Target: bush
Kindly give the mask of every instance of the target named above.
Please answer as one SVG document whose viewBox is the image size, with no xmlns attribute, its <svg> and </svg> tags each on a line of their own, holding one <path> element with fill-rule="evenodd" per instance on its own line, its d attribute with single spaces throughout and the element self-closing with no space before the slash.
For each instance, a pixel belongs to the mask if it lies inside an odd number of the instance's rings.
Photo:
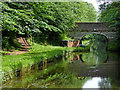
<svg viewBox="0 0 120 90">
<path fill-rule="evenodd" d="M 11 37 L 5 36 L 2 38 L 2 50 L 6 50 L 9 51 L 11 49 L 20 49 L 21 48 L 21 44 L 19 43 L 18 43 L 17 39 L 11 39 Z"/>
<path fill-rule="evenodd" d="M 1 38 L 3 39 L 2 42 L 2 49 L 7 49 L 7 52 L 11 47 L 11 46 L 9 42 L 10 37 L 6 37 L 8 36 Z"/>
<path fill-rule="evenodd" d="M 120 42 L 116 40 L 114 41 L 109 43 L 108 48 L 109 51 L 119 51 L 120 46 Z"/>
</svg>

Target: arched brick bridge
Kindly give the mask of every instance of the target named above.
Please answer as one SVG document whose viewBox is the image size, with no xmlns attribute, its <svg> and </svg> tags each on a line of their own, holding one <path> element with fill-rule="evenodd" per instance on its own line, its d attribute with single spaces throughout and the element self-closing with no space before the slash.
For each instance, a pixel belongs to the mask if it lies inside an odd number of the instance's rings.
<svg viewBox="0 0 120 90">
<path fill-rule="evenodd" d="M 81 40 L 83 36 L 90 34 L 100 34 L 105 36 L 108 40 L 110 42 L 116 39 L 117 37 L 116 33 L 116 29 L 114 28 L 112 28 L 108 27 L 106 23 L 96 22 L 90 22 L 86 23 L 76 23 L 76 27 L 70 30 L 68 35 L 76 40 Z"/>
</svg>

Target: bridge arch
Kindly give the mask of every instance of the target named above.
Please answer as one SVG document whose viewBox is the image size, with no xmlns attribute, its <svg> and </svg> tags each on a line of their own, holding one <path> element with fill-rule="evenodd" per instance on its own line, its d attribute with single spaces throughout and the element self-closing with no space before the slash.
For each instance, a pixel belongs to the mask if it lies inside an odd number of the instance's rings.
<svg viewBox="0 0 120 90">
<path fill-rule="evenodd" d="M 106 50 L 108 50 L 108 47 L 109 39 L 107 35 L 103 33 L 97 32 L 87 32 L 83 34 L 82 35 L 80 38 L 81 39 L 78 39 L 80 44 L 82 44 L 82 41 L 83 37 L 87 36 L 85 35 L 89 35 L 93 34 L 102 36 L 106 39 L 102 42 L 105 42 L 106 46 Z"/>
<path fill-rule="evenodd" d="M 100 35 L 104 37 L 105 37 L 106 49 L 107 51 L 108 47 L 109 39 L 106 34 L 98 32 L 87 32 L 83 34 L 82 35 L 80 38 L 81 39 L 76 39 L 80 41 L 80 44 L 82 44 L 82 40 L 84 36 L 85 37 L 87 35 L 95 34 L 96 35 Z"/>
<path fill-rule="evenodd" d="M 81 35 L 80 39 L 77 39 L 81 41 L 83 37 L 85 37 L 86 35 L 97 34 L 95 35 L 100 35 L 106 38 L 107 42 L 109 37 L 106 35 L 106 34 L 98 32 L 87 32 Z"/>
<path fill-rule="evenodd" d="M 110 42 L 116 39 L 117 37 L 116 31 L 118 31 L 114 28 L 112 28 L 108 27 L 106 23 L 96 22 L 95 22 L 81 23 L 83 22 L 79 23 L 76 23 L 76 27 L 70 30 L 69 29 L 68 36 L 69 36 L 76 40 L 81 40 L 83 37 L 84 36 L 88 34 L 99 34 L 105 36 L 108 41 Z"/>
</svg>

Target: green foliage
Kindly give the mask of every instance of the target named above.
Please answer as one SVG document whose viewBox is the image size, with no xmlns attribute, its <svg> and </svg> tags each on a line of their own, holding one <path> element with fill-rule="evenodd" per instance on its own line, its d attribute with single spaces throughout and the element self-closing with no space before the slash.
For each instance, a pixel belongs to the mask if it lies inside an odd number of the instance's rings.
<svg viewBox="0 0 120 90">
<path fill-rule="evenodd" d="M 101 13 L 99 17 L 99 21 L 103 22 L 107 22 L 108 23 L 110 27 L 114 27 L 118 30 L 120 30 L 120 8 L 119 10 L 120 5 L 120 1 L 116 2 L 114 2 L 110 3 L 106 2 L 101 5 L 100 6 L 100 11 Z"/>
<path fill-rule="evenodd" d="M 85 52 L 90 51 L 90 47 L 89 46 L 85 46 L 85 48 L 83 47 L 76 47 L 74 51 L 77 52 Z"/>
<path fill-rule="evenodd" d="M 102 63 L 107 60 L 107 53 L 106 52 L 102 52 L 102 55 L 101 52 L 96 53 L 92 53 L 88 52 L 90 53 L 84 53 L 82 56 L 83 61 L 87 64 L 90 65 L 97 65 L 99 62 L 99 64 Z M 99 54 L 98 55 L 98 53 L 99 53 Z"/>
<path fill-rule="evenodd" d="M 75 40 L 73 39 L 72 39 L 65 34 L 61 34 L 62 41 L 63 40 Z"/>
<path fill-rule="evenodd" d="M 16 39 L 11 39 L 10 37 L 6 36 L 5 35 L 2 39 L 2 48 L 3 50 L 7 50 L 8 51 L 9 50 L 16 49 L 20 50 L 22 48 L 21 44 L 18 43 Z"/>
<path fill-rule="evenodd" d="M 16 39 L 17 35 L 20 34 L 26 36 L 26 37 L 30 35 L 34 37 L 35 41 L 40 43 L 40 42 L 52 44 L 54 43 L 54 45 L 58 45 L 61 43 L 62 39 L 61 34 L 68 34 L 66 33 L 71 27 L 72 29 L 75 25 L 75 22 L 80 21 L 80 22 L 87 21 L 95 21 L 96 19 L 96 12 L 92 5 L 88 3 L 84 2 L 44 2 L 3 2 L 1 3 L 2 9 L 2 25 L 3 37 L 8 37 L 11 41 L 7 40 L 10 46 L 13 41 L 13 39 Z M 16 37 L 13 37 L 14 36 Z"/>
<path fill-rule="evenodd" d="M 105 36 L 101 34 L 89 34 L 85 36 L 82 38 L 82 44 L 84 44 L 86 46 L 95 46 L 100 44 L 97 44 L 95 45 L 96 42 L 100 42 L 98 43 L 103 42 L 107 44 L 108 41 L 106 36 Z"/>
<path fill-rule="evenodd" d="M 73 11 L 74 12 L 78 22 L 96 22 L 97 15 L 96 17 L 96 15 L 97 13 L 95 9 L 91 3 L 83 2 L 79 2 L 75 3 L 71 3 L 71 6 L 74 6 L 72 7 Z"/>
<path fill-rule="evenodd" d="M 10 54 L 10 52 L 6 51 L 1 51 L 0 53 L 1 55 Z"/>
<path fill-rule="evenodd" d="M 101 13 L 99 17 L 99 21 L 103 22 L 107 22 L 109 26 L 109 27 L 113 27 L 117 29 L 117 32 L 118 38 L 115 38 L 119 41 L 115 41 L 112 43 L 110 43 L 109 48 L 109 50 L 111 50 L 115 51 L 120 48 L 119 46 L 120 38 L 120 7 L 119 9 L 120 5 L 120 1 L 116 2 L 109 3 L 107 2 L 108 3 L 105 2 L 104 4 L 100 5 L 100 7 Z"/>
<path fill-rule="evenodd" d="M 120 45 L 120 41 L 119 43 L 116 39 L 116 41 L 110 42 L 108 46 L 108 50 L 111 51 L 118 51 Z"/>
<path fill-rule="evenodd" d="M 99 34 L 91 34 L 84 36 L 82 39 L 82 44 L 90 48 L 88 50 L 91 52 L 96 53 L 96 55 L 101 57 L 102 59 L 103 55 L 105 57 L 104 55 L 106 55 L 106 50 L 108 50 L 108 38 L 107 40 L 106 36 Z M 101 55 L 101 53 L 102 53 L 102 54 Z"/>
</svg>

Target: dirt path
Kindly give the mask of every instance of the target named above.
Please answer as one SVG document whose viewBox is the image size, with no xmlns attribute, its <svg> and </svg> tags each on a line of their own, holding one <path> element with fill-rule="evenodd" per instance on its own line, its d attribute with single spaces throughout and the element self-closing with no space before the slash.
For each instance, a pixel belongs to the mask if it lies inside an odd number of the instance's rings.
<svg viewBox="0 0 120 90">
<path fill-rule="evenodd" d="M 19 41 L 18 42 L 22 45 L 23 48 L 19 51 L 14 51 L 9 54 L 10 55 L 17 55 L 22 54 L 28 52 L 29 48 L 30 50 L 30 45 L 26 39 L 21 37 L 16 39 Z"/>
</svg>

